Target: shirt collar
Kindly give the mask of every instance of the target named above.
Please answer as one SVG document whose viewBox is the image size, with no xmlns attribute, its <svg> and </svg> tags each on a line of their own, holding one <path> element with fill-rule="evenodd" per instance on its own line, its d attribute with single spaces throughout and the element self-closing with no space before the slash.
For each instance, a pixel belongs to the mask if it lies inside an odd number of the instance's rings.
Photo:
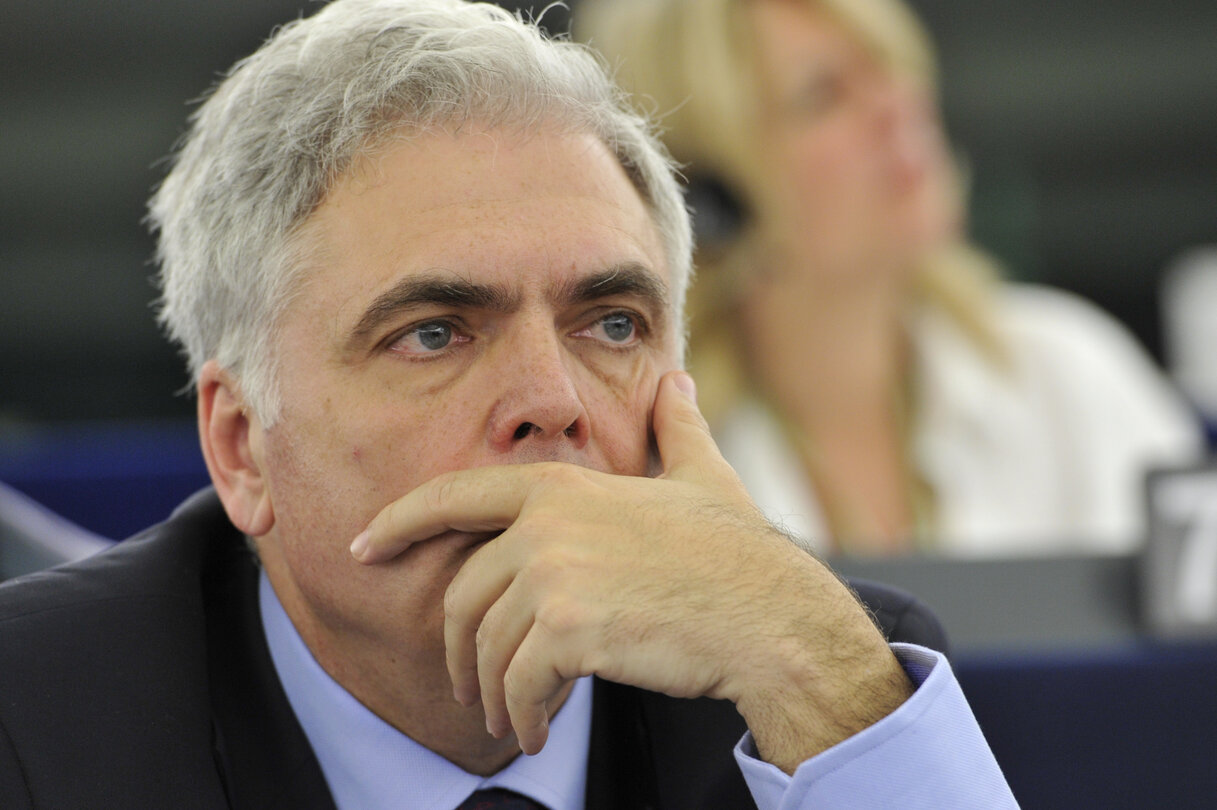
<svg viewBox="0 0 1217 810">
<path fill-rule="evenodd" d="M 551 719 L 547 745 L 537 756 L 520 755 L 503 770 L 487 778 L 468 773 L 395 729 L 360 703 L 320 667 L 297 632 L 278 599 L 264 571 L 260 574 L 259 606 L 272 661 L 290 703 L 312 747 L 339 810 L 378 810 L 408 806 L 422 810 L 453 810 L 477 788 L 501 787 L 529 796 L 552 810 L 578 810 L 583 807 L 591 720 L 591 678 L 577 681 L 561 710 Z"/>
</svg>

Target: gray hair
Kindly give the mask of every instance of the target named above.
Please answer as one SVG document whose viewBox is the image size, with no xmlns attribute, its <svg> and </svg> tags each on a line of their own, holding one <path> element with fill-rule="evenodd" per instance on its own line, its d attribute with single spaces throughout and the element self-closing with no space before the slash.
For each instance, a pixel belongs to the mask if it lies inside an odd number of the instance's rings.
<svg viewBox="0 0 1217 810">
<path fill-rule="evenodd" d="M 663 240 L 672 277 L 675 311 L 681 314 L 691 271 L 692 242 L 688 217 L 670 159 L 647 120 L 635 112 L 608 76 L 603 60 L 579 43 L 549 39 L 533 25 L 494 5 L 453 0 L 336 0 L 314 15 L 283 26 L 255 53 L 236 64 L 195 113 L 173 159 L 173 167 L 150 201 L 148 221 L 158 240 L 161 293 L 159 319 L 169 336 L 182 346 L 193 381 L 206 360 L 214 359 L 237 378 L 248 403 L 268 427 L 280 413 L 274 329 L 304 270 L 309 246 L 300 229 L 334 183 L 357 158 L 404 128 L 417 133 L 476 120 L 490 127 L 551 125 L 594 134 L 610 148 L 649 208 Z"/>
</svg>

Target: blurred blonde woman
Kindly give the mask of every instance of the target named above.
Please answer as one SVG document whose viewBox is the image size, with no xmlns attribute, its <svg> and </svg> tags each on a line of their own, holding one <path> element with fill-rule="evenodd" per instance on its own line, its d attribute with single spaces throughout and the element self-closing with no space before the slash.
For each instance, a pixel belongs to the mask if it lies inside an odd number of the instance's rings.
<svg viewBox="0 0 1217 810">
<path fill-rule="evenodd" d="M 575 9 L 575 35 L 602 51 L 641 105 L 660 118 L 668 146 L 686 168 L 701 241 L 691 312 L 691 366 L 722 449 L 766 512 L 823 554 L 897 554 L 926 549 L 960 556 L 1133 549 L 1144 533 L 1141 480 L 1148 466 L 1191 461 L 1203 452 L 1199 425 L 1125 329 L 1095 307 L 1060 291 L 1001 282 L 988 259 L 965 239 L 963 188 L 943 133 L 936 95 L 934 58 L 925 31 L 899 0 L 586 0 Z"/>
</svg>

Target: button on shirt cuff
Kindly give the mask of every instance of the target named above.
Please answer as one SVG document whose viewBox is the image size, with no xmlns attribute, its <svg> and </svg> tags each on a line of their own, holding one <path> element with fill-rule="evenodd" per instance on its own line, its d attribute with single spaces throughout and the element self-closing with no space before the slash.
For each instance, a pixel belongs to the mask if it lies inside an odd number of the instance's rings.
<svg viewBox="0 0 1217 810">
<path fill-rule="evenodd" d="M 939 653 L 916 645 L 894 644 L 890 646 L 917 689 L 911 698 L 883 720 L 801 764 L 792 778 L 775 766 L 758 759 L 751 732 L 743 736 L 734 754 L 760 810 L 788 810 L 825 807 L 844 808 L 900 807 L 905 808 L 1014 808 L 1018 806 L 987 744 L 947 660 Z"/>
</svg>

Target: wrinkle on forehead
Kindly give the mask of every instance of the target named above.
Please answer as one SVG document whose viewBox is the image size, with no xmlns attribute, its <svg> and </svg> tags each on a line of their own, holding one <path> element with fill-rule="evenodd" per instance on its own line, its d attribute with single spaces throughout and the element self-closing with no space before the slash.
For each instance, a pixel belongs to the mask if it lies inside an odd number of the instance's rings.
<svg viewBox="0 0 1217 810">
<path fill-rule="evenodd" d="M 355 332 L 367 335 L 368 313 L 398 311 L 414 294 L 397 288 L 400 277 L 430 275 L 493 286 L 505 278 L 488 276 L 514 267 L 513 273 L 548 267 L 552 286 L 579 285 L 582 273 L 600 276 L 599 284 L 630 273 L 605 273 L 616 264 L 648 267 L 654 284 L 635 284 L 636 298 L 649 286 L 663 296 L 649 295 L 668 304 L 655 310 L 672 323 L 669 269 L 652 213 L 609 148 L 591 133 L 543 129 L 529 132 L 464 126 L 457 132 L 408 133 L 383 144 L 337 178 L 323 203 L 300 229 L 327 248 L 310 258 L 309 288 L 314 281 L 334 288 L 309 296 L 313 311 L 305 316 L 315 326 L 319 317 L 332 324 L 330 338 L 343 346 Z M 596 246 L 608 243 L 592 225 L 626 235 L 625 249 L 607 256 Z M 466 300 L 488 308 L 501 308 L 508 297 L 492 289 L 499 302 Z M 583 220 L 582 227 L 547 228 L 551 216 L 559 222 Z M 450 304 L 464 292 L 452 286 L 446 292 Z M 570 291 L 545 291 L 549 298 L 569 297 Z M 568 266 L 559 272 L 554 261 Z M 553 252 L 560 246 L 570 255 Z"/>
</svg>

